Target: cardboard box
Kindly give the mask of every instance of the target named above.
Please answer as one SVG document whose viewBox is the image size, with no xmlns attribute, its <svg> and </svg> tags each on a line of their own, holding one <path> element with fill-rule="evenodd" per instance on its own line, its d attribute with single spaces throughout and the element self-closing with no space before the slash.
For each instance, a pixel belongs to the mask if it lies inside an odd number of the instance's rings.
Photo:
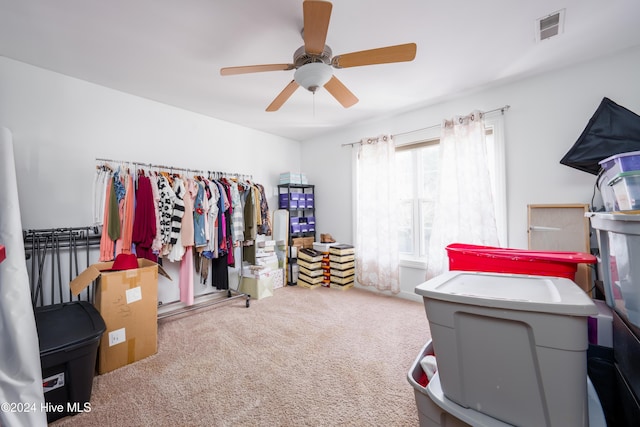
<svg viewBox="0 0 640 427">
<path fill-rule="evenodd" d="M 160 265 L 146 259 L 138 258 L 138 269 L 118 271 L 104 271 L 111 268 L 114 262 L 97 263 L 90 266 L 70 283 L 72 294 L 76 296 L 96 279 L 97 282 L 94 304 L 106 323 L 106 330 L 101 339 L 98 351 L 98 373 L 103 374 L 157 353 L 157 333 L 158 273 L 172 280 Z"/>
<path fill-rule="evenodd" d="M 292 241 L 292 246 L 294 246 L 300 248 L 312 248 L 313 246 L 313 237 L 299 237 L 297 238 L 293 238 Z"/>
<path fill-rule="evenodd" d="M 258 279 L 250 277 L 242 277 L 239 287 L 239 292 L 249 295 L 253 299 L 261 299 L 267 297 L 273 296 L 273 278 L 270 273 L 269 275 Z"/>
</svg>

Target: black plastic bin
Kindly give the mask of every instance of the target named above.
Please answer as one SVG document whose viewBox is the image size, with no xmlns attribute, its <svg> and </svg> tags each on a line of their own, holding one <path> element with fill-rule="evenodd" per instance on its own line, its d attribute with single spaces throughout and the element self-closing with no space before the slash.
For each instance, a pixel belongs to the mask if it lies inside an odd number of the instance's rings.
<svg viewBox="0 0 640 427">
<path fill-rule="evenodd" d="M 51 422 L 65 416 L 91 410 L 90 400 L 99 341 L 106 328 L 104 320 L 94 306 L 84 300 L 35 308 L 36 325 L 38 332 L 45 402 L 47 406 L 47 421 Z"/>
</svg>

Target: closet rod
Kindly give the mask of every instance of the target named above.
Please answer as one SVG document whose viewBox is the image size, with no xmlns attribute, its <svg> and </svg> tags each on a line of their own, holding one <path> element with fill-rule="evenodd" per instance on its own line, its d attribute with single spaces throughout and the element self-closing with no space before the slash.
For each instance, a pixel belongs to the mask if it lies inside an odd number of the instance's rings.
<svg viewBox="0 0 640 427">
<path fill-rule="evenodd" d="M 437 124 L 422 128 L 395 134 L 392 136 L 395 137 L 405 135 L 422 131 L 436 128 L 441 126 L 441 124 Z M 511 107 L 507 104 L 505 106 L 482 112 L 484 114 L 488 114 L 499 111 L 503 114 L 507 110 Z M 345 143 L 340 146 L 352 146 L 361 144 L 363 142 L 359 141 L 357 142 Z"/>
<path fill-rule="evenodd" d="M 237 176 L 248 177 L 251 181 L 253 178 L 251 174 L 238 173 L 234 172 L 214 171 L 206 171 L 199 169 L 194 169 L 178 167 L 148 163 L 137 162 L 118 160 L 109 159 L 103 158 L 96 158 L 95 160 L 99 162 L 125 163 L 134 165 L 135 166 L 139 166 L 164 169 L 174 171 L 172 170 L 181 171 L 198 173 L 205 174 L 217 174 L 221 176 Z"/>
</svg>

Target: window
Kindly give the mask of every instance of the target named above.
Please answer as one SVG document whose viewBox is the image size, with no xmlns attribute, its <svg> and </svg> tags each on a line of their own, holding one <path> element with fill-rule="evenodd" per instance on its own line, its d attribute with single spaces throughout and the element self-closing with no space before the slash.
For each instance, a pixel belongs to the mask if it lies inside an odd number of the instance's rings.
<svg viewBox="0 0 640 427">
<path fill-rule="evenodd" d="M 396 141 L 396 163 L 399 204 L 398 208 L 399 228 L 399 252 L 402 265 L 420 267 L 425 266 L 433 220 L 438 172 L 439 162 L 439 140 L 437 136 L 439 128 L 417 141 Z M 506 187 L 504 181 L 504 152 L 502 136 L 502 117 L 494 119 L 485 119 L 487 151 L 491 178 L 494 191 L 494 203 L 496 207 L 496 218 L 499 238 L 502 245 L 506 245 Z"/>
<path fill-rule="evenodd" d="M 401 258 L 417 260 L 426 258 L 433 219 L 438 168 L 438 140 L 436 140 L 396 148 L 396 163 L 399 202 L 399 247 Z"/>
</svg>

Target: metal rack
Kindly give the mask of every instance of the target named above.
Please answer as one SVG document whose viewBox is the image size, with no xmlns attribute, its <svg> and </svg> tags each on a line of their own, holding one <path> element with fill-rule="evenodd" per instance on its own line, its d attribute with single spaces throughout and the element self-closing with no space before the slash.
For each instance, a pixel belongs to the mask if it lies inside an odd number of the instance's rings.
<svg viewBox="0 0 640 427">
<path fill-rule="evenodd" d="M 310 184 L 297 184 L 289 183 L 287 184 L 279 184 L 278 187 L 279 198 L 281 194 L 286 194 L 288 203 L 286 208 L 289 212 L 289 221 L 291 221 L 291 215 L 295 213 L 295 217 L 310 215 L 315 218 L 315 186 Z M 292 286 L 297 284 L 297 280 L 294 280 L 294 273 L 293 275 L 294 266 L 297 262 L 297 256 L 293 257 L 293 239 L 301 237 L 312 237 L 315 242 L 316 230 L 314 223 L 314 231 L 294 232 L 291 228 L 291 223 L 289 223 L 289 236 L 287 260 L 287 276 L 286 280 L 287 284 Z M 310 194 L 314 195 L 314 203 L 312 207 L 307 207 L 306 204 L 302 207 L 297 206 L 291 207 L 291 195 L 295 193 L 305 195 Z"/>
<path fill-rule="evenodd" d="M 82 227 L 39 229 L 23 231 L 23 236 L 27 266 L 30 282 L 31 299 L 34 307 L 50 305 L 74 300 L 68 283 L 91 264 L 92 248 L 100 246 L 100 228 L 92 226 Z M 80 300 L 93 301 L 94 286 L 92 285 L 74 299 Z"/>
<path fill-rule="evenodd" d="M 95 283 L 88 287 L 77 297 L 72 296 L 69 284 L 76 276 L 97 260 L 101 234 L 101 227 L 97 226 L 59 228 L 28 230 L 23 231 L 27 269 L 29 275 L 31 298 L 33 306 L 38 307 L 77 300 L 94 302 L 95 294 Z M 250 296 L 233 289 L 229 289 L 221 291 L 214 291 L 198 295 L 196 304 L 181 307 L 179 301 L 158 305 L 164 307 L 176 307 L 172 310 L 158 314 L 158 319 L 164 318 L 211 306 L 232 300 L 244 298 L 246 307 L 250 307 Z"/>
</svg>

